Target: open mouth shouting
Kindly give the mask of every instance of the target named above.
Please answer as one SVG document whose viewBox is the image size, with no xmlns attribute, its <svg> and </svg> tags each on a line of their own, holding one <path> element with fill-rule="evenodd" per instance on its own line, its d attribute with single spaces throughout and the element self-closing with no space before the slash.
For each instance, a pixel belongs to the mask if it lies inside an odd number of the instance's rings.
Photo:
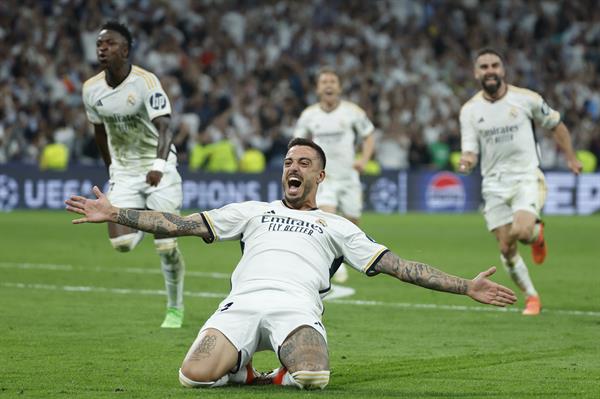
<svg viewBox="0 0 600 399">
<path fill-rule="evenodd" d="M 289 175 L 287 181 L 286 180 L 287 186 L 287 191 L 289 195 L 294 196 L 299 195 L 301 191 L 301 187 L 303 183 L 302 179 L 299 176 L 295 175 Z"/>
</svg>

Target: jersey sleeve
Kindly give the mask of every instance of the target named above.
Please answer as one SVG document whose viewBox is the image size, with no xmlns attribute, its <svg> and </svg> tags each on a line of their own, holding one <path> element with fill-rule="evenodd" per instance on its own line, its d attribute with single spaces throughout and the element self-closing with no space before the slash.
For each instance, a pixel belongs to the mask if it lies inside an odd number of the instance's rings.
<svg viewBox="0 0 600 399">
<path fill-rule="evenodd" d="M 221 240 L 239 240 L 243 234 L 251 215 L 255 213 L 256 207 L 253 202 L 244 202 L 242 203 L 232 203 L 220 208 L 200 213 L 208 229 L 210 234 L 209 238 L 204 239 L 205 242 L 210 243 Z"/>
<path fill-rule="evenodd" d="M 293 137 L 306 138 L 310 138 L 311 134 L 310 130 L 308 126 L 309 118 L 305 110 L 300 116 L 298 120 L 294 129 L 293 136 Z"/>
<path fill-rule="evenodd" d="M 546 129 L 552 129 L 560 123 L 561 119 L 559 112 L 551 108 L 541 95 L 535 92 L 533 96 L 528 97 L 531 114 L 536 123 Z"/>
<path fill-rule="evenodd" d="M 342 254 L 345 262 L 357 270 L 370 276 L 377 274 L 373 268 L 381 258 L 388 251 L 387 247 L 377 243 L 371 239 L 361 230 L 352 223 L 348 221 L 343 227 L 345 232 L 340 240 Z"/>
<path fill-rule="evenodd" d="M 101 118 L 94 108 L 94 104 L 91 104 L 89 97 L 89 91 L 84 87 L 82 93 L 82 99 L 84 106 L 87 118 L 91 124 L 101 124 L 103 123 Z"/>
<path fill-rule="evenodd" d="M 152 120 L 158 117 L 172 114 L 171 113 L 171 107 L 170 102 L 157 77 L 153 74 L 149 74 L 150 76 L 146 82 L 145 86 L 147 90 L 144 97 L 145 99 L 144 104 L 150 120 Z"/>
<path fill-rule="evenodd" d="M 469 107 L 463 106 L 460 112 L 460 116 L 459 118 L 460 122 L 461 142 L 461 152 L 472 152 L 478 154 L 479 152 L 479 144 L 478 139 L 477 132 L 473 125 L 472 121 L 471 112 Z"/>
<path fill-rule="evenodd" d="M 358 135 L 359 137 L 363 138 L 370 135 L 374 130 L 374 126 L 363 109 L 357 106 L 356 105 L 355 117 L 352 125 L 353 129 Z"/>
</svg>

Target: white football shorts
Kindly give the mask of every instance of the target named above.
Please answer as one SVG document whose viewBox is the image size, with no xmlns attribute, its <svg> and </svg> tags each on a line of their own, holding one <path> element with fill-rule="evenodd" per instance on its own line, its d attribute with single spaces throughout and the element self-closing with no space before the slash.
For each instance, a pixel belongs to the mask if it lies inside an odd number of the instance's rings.
<svg viewBox="0 0 600 399">
<path fill-rule="evenodd" d="M 107 196 L 112 204 L 121 208 L 148 209 L 179 214 L 181 208 L 183 199 L 181 178 L 175 166 L 167 165 L 163 174 L 161 181 L 157 187 L 153 187 L 146 183 L 146 173 L 134 173 L 118 170 L 111 171 L 111 175 L 109 189 Z"/>
<path fill-rule="evenodd" d="M 482 183 L 482 194 L 485 204 L 483 213 L 487 224 L 487 228 L 491 231 L 501 226 L 512 223 L 513 219 L 513 214 L 517 211 L 521 210 L 533 213 L 538 219 L 545 202 L 547 190 L 544 175 L 539 169 L 534 172 L 525 174 L 493 174 L 485 178 Z"/>
<path fill-rule="evenodd" d="M 323 337 L 327 343 L 326 331 L 322 323 L 320 310 L 316 303 L 298 301 L 298 297 L 282 295 L 282 291 L 277 290 L 267 292 L 263 291 L 228 297 L 222 301 L 213 315 L 205 322 L 198 335 L 208 328 L 213 328 L 222 332 L 241 354 L 239 366 L 243 366 L 251 359 L 255 352 L 266 350 L 271 350 L 278 354 L 278 350 L 290 333 L 299 327 L 305 325 L 315 328 Z"/>
<path fill-rule="evenodd" d="M 317 193 L 317 204 L 319 207 L 324 206 L 329 206 L 337 208 L 337 211 L 346 216 L 357 219 L 361 216 L 362 210 L 362 187 L 357 174 L 345 180 L 326 177 L 324 181 L 319 185 Z"/>
</svg>

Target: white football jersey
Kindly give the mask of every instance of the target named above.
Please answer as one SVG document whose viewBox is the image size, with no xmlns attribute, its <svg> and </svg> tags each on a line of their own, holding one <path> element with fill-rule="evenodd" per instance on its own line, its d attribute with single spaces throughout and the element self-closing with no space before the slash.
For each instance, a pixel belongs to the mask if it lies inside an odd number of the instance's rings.
<svg viewBox="0 0 600 399">
<path fill-rule="evenodd" d="M 320 303 L 320 295 L 330 290 L 330 268 L 337 266 L 343 261 L 359 271 L 370 275 L 375 273 L 371 270 L 381 257 L 387 251 L 386 247 L 372 241 L 354 224 L 340 216 L 319 210 L 300 211 L 289 208 L 280 200 L 270 203 L 253 201 L 230 204 L 218 209 L 207 211 L 201 213 L 212 235 L 208 242 L 219 240 L 240 240 L 243 254 L 231 277 L 232 288 L 230 295 L 244 294 L 261 290 L 277 290 L 290 292 Z"/>
<path fill-rule="evenodd" d="M 373 133 L 374 127 L 363 109 L 350 101 L 341 101 L 337 108 L 329 112 L 324 111 L 318 103 L 308 107 L 301 114 L 294 131 L 294 137 L 309 138 L 323 148 L 327 158 L 326 168 L 327 176 L 336 179 L 343 179 L 359 173 L 353 168 L 355 157 L 355 145 L 357 141 L 357 136 L 362 139 Z"/>
<path fill-rule="evenodd" d="M 481 90 L 461 108 L 460 116 L 462 151 L 470 151 L 481 155 L 481 171 L 483 178 L 493 173 L 529 173 L 538 168 L 540 155 L 534 131 L 533 121 L 546 129 L 552 129 L 560 123 L 560 114 L 549 106 L 539 94 L 533 91 L 509 85 L 505 96 L 494 102 L 485 99 Z"/>
<path fill-rule="evenodd" d="M 132 170 L 145 174 L 150 168 L 157 156 L 158 132 L 152 121 L 156 117 L 172 114 L 169 100 L 158 79 L 155 75 L 133 64 L 131 71 L 127 77 L 119 86 L 112 88 L 106 83 L 104 71 L 86 81 L 83 86 L 82 95 L 88 119 L 92 124 L 104 124 L 107 134 L 112 168 Z M 167 162 L 176 165 L 176 150 L 172 144 Z"/>
</svg>

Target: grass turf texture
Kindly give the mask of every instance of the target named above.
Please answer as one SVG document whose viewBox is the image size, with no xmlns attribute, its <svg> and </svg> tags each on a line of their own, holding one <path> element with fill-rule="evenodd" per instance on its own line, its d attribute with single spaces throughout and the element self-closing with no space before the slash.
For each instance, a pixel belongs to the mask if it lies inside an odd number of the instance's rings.
<svg viewBox="0 0 600 399">
<path fill-rule="evenodd" d="M 357 293 L 339 302 L 326 302 L 324 320 L 328 331 L 332 374 L 329 386 L 323 392 L 306 392 L 278 387 L 226 387 L 201 392 L 180 387 L 176 372 L 198 329 L 228 291 L 230 282 L 226 276 L 210 277 L 201 273 L 230 273 L 239 256 L 239 243 L 218 243 L 207 247 L 199 238 L 181 238 L 180 245 L 187 264 L 186 291 L 186 318 L 182 330 L 159 329 L 166 306 L 158 258 L 149 237 L 133 252 L 121 255 L 111 248 L 103 225 L 72 226 L 66 212 L 16 212 L 0 215 L 2 238 L 0 245 L 0 304 L 0 397 L 56 398 L 79 397 L 175 398 L 196 397 L 224 398 L 307 397 L 371 398 L 395 397 L 428 398 L 598 397 L 600 390 L 600 316 L 598 250 L 599 217 L 546 217 L 546 231 L 549 253 L 544 266 L 533 266 L 528 248 L 520 247 L 545 308 L 540 317 L 521 317 L 522 295 L 513 312 L 477 311 L 485 307 L 466 298 L 417 288 L 384 276 L 368 278 L 351 271 L 349 284 Z M 404 257 L 424 261 L 453 274 L 471 277 L 491 265 L 500 266 L 493 236 L 486 232 L 481 215 L 368 215 L 364 216 L 363 227 L 372 237 Z M 261 352 L 255 358 L 255 367 L 265 370 L 278 366 L 273 352 Z M 493 279 L 515 289 L 501 266 Z M 356 300 L 379 301 L 373 305 L 342 302 Z M 571 311 L 592 312 L 582 315 Z"/>
</svg>

